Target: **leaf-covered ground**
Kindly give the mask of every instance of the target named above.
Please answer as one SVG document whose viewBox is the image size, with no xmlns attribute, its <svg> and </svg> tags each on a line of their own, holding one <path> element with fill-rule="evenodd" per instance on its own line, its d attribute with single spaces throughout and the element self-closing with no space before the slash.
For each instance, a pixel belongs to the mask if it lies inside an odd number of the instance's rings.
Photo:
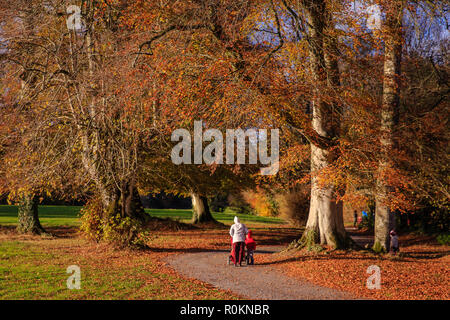
<svg viewBox="0 0 450 320">
<path fill-rule="evenodd" d="M 163 250 L 159 246 L 152 250 L 119 250 L 104 244 L 98 244 L 81 239 L 72 234 L 66 238 L 59 238 L 43 239 L 32 236 L 18 236 L 11 232 L 7 232 L 3 230 L 0 235 L 0 299 L 234 299 L 239 298 L 228 291 L 217 289 L 199 281 L 183 278 L 167 267 L 163 261 L 166 256 L 175 252 L 171 250 Z M 67 277 L 66 268 L 70 265 L 78 265 L 81 270 L 81 290 L 68 290 L 66 284 Z M 181 241 L 178 250 L 189 246 L 187 241 L 185 246 Z M 55 233 L 55 228 L 48 230 Z M 59 236 L 65 236 L 63 231 Z"/>
<path fill-rule="evenodd" d="M 417 299 L 423 300 L 430 299 L 448 300 L 450 296 L 450 248 L 439 244 L 429 237 L 408 235 L 400 237 L 401 254 L 397 256 L 386 255 L 382 256 L 376 255 L 366 250 L 358 251 L 324 251 L 316 253 L 303 250 L 299 252 L 283 253 L 272 255 L 265 255 L 260 262 L 272 265 L 290 276 L 308 280 L 316 284 L 352 293 L 356 296 L 372 299 L 394 300 Z M 373 272 L 367 273 L 367 268 L 372 265 L 379 266 L 381 273 L 381 289 L 368 289 L 366 284 L 367 280 Z"/>
<path fill-rule="evenodd" d="M 0 299 L 240 299 L 237 295 L 229 291 L 219 289 L 200 281 L 181 276 L 166 264 L 169 255 L 212 250 L 229 250 L 228 228 L 202 230 L 164 231 L 154 232 L 148 250 L 119 250 L 105 244 L 98 244 L 85 240 L 79 236 L 75 227 L 50 227 L 49 231 L 56 235 L 52 238 L 17 235 L 12 227 L 2 227 L 0 231 Z M 352 293 L 356 296 L 378 299 L 449 299 L 449 247 L 440 245 L 429 238 L 408 236 L 400 238 L 402 256 L 398 258 L 381 257 L 365 251 L 301 252 L 288 254 L 258 255 L 256 262 L 281 270 L 290 276 L 308 280 L 313 283 Z M 300 230 L 286 227 L 252 225 L 258 245 L 280 245 L 287 244 L 299 235 Z M 77 265 L 81 267 L 82 290 L 68 290 L 66 286 L 66 268 L 70 265 Z M 367 268 L 371 265 L 378 265 L 381 269 L 381 290 L 366 289 Z"/>
<path fill-rule="evenodd" d="M 75 227 L 47 227 L 48 231 L 56 236 L 49 238 L 42 238 L 38 236 L 17 235 L 13 227 L 0 227 L 0 299 L 168 299 L 236 299 L 241 298 L 227 290 L 221 290 L 203 282 L 182 277 L 165 263 L 168 255 L 229 248 L 228 228 L 219 229 L 153 232 L 153 238 L 149 244 L 150 250 L 129 250 L 117 249 L 105 244 L 100 244 L 85 240 L 79 236 Z M 299 232 L 294 229 L 285 229 L 283 233 L 278 232 L 277 228 L 266 228 L 256 227 L 260 229 L 261 243 L 275 243 L 291 241 Z M 78 265 L 81 270 L 81 290 L 67 290 L 66 281 L 70 274 L 66 274 L 66 268 L 71 265 Z"/>
</svg>

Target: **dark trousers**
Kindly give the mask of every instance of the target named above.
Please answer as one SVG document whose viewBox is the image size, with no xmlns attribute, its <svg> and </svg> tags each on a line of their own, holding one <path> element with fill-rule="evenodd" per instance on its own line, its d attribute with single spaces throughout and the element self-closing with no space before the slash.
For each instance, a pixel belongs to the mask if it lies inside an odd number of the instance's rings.
<svg viewBox="0 0 450 320">
<path fill-rule="evenodd" d="M 245 242 L 236 242 L 234 243 L 233 244 L 233 255 L 232 253 L 234 263 L 237 264 L 237 263 L 241 264 L 244 257 L 245 249 Z"/>
<path fill-rule="evenodd" d="M 255 264 L 254 263 L 254 259 L 253 255 L 254 251 L 252 250 L 247 250 L 248 262 L 251 265 Z"/>
</svg>

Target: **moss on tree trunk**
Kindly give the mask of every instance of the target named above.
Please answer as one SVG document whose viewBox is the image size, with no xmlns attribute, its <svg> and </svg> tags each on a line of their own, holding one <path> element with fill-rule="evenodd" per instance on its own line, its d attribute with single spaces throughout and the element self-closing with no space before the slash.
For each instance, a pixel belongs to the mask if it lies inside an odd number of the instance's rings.
<svg viewBox="0 0 450 320">
<path fill-rule="evenodd" d="M 146 224 L 152 219 L 144 210 L 136 185 L 135 180 L 129 180 L 123 182 L 120 189 L 118 188 L 112 192 L 109 192 L 107 198 L 103 198 L 101 192 L 83 208 L 82 221 L 81 228 L 89 238 L 95 239 L 97 241 L 106 241 L 122 247 L 127 247 L 136 245 L 141 246 L 145 245 Z"/>
<path fill-rule="evenodd" d="M 121 189 L 117 189 L 113 196 L 109 197 L 112 199 L 107 207 L 107 216 L 118 216 L 122 218 L 126 218 L 127 217 L 131 219 L 136 220 L 142 223 L 149 221 L 150 217 L 148 214 L 146 214 L 139 195 L 136 185 L 134 178 L 133 180 L 123 182 Z"/>
<path fill-rule="evenodd" d="M 23 193 L 20 197 L 18 211 L 18 222 L 17 231 L 20 233 L 30 233 L 39 235 L 45 233 L 45 231 L 41 225 L 38 216 L 38 204 L 36 198 L 31 194 L 27 193 Z"/>
</svg>

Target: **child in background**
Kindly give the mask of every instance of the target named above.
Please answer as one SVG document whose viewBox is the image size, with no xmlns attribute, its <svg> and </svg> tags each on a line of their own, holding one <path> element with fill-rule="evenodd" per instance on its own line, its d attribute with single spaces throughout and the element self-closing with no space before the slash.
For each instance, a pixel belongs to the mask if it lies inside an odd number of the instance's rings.
<svg viewBox="0 0 450 320">
<path fill-rule="evenodd" d="M 363 220 L 361 216 L 359 216 L 358 219 L 357 224 L 360 229 L 361 227 L 361 225 Z"/>
<path fill-rule="evenodd" d="M 394 256 L 395 254 L 399 251 L 399 247 L 398 236 L 394 230 L 391 230 L 390 235 L 390 246 Z"/>
<path fill-rule="evenodd" d="M 245 241 L 246 246 L 247 250 L 247 263 L 251 265 L 255 264 L 254 263 L 254 261 L 253 254 L 256 249 L 256 243 L 254 239 L 252 237 L 252 231 L 249 230 Z"/>
</svg>

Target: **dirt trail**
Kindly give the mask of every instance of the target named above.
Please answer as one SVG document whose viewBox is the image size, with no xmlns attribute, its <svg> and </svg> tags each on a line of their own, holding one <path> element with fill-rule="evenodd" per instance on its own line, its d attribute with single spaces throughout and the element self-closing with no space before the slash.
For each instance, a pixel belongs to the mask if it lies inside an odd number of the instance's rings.
<svg viewBox="0 0 450 320">
<path fill-rule="evenodd" d="M 312 284 L 306 281 L 301 281 L 289 277 L 274 269 L 267 265 L 259 265 L 236 267 L 233 265 L 227 265 L 228 251 L 218 251 L 182 254 L 170 257 L 167 261 L 175 270 L 181 274 L 190 278 L 194 278 L 211 284 L 218 288 L 229 290 L 239 295 L 249 299 L 293 300 L 331 300 L 354 299 L 351 295 L 332 289 Z M 285 248 L 280 246 L 260 246 L 255 254 L 256 261 L 258 253 L 275 253 Z"/>
</svg>

